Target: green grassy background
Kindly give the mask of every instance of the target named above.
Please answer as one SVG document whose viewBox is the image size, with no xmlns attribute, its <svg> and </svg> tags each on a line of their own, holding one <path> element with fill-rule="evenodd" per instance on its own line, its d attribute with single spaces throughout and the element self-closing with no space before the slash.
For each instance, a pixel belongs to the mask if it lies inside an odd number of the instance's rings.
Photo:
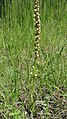
<svg viewBox="0 0 67 119">
<path fill-rule="evenodd" d="M 66 5 L 66 0 L 63 1 L 59 0 L 53 0 L 55 1 L 50 3 L 50 0 L 48 0 L 40 1 L 40 9 L 41 29 L 40 52 L 41 62 L 38 66 L 37 65 L 35 70 L 31 76 L 32 68 L 32 66 L 34 62 L 34 29 L 33 16 L 34 2 L 30 0 L 26 0 L 26 2 L 23 0 L 21 3 L 21 0 L 12 0 L 12 4 L 10 5 L 5 3 L 5 11 L 4 11 L 2 16 L 2 20 L 0 20 L 0 103 L 1 101 L 0 108 L 0 114 L 3 118 L 8 119 L 23 119 L 32 118 L 32 116 L 35 118 L 37 112 L 40 112 L 40 118 L 43 119 L 50 119 L 49 112 L 49 102 L 50 98 L 54 92 L 60 90 L 63 96 L 67 96 L 66 92 L 67 84 L 67 73 L 66 68 L 67 64 L 66 59 L 67 61 L 67 54 L 66 49 L 67 45 L 66 36 L 66 26 L 67 22 L 66 9 L 67 3 Z M 43 113 L 42 114 L 36 105 L 40 104 L 38 103 L 42 104 L 43 109 Z M 19 102 L 18 107 L 17 105 L 17 101 Z M 31 111 L 31 117 L 29 114 Z M 33 75 L 37 74 L 37 76 Z M 59 116 L 58 119 L 60 119 Z"/>
</svg>

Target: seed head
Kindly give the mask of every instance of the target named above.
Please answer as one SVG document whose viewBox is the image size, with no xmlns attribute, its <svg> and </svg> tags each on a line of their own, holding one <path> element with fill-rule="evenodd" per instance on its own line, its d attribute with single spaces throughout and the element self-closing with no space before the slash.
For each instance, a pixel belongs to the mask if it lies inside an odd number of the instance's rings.
<svg viewBox="0 0 67 119">
<path fill-rule="evenodd" d="M 40 24 L 40 19 L 39 8 L 39 4 L 38 0 L 35 0 L 34 9 L 34 19 L 35 33 L 35 40 L 34 38 L 35 41 L 35 45 L 34 43 L 35 47 L 35 59 L 37 60 L 39 57 L 39 48 L 40 34 L 41 27 Z"/>
</svg>

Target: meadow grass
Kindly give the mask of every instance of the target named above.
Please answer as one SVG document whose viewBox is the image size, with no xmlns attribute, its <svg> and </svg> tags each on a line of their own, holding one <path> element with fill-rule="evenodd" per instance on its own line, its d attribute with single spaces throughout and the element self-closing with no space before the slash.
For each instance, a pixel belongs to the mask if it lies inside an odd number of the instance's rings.
<svg viewBox="0 0 67 119">
<path fill-rule="evenodd" d="M 1 21 L 0 19 L 0 118 L 7 119 L 53 119 L 57 116 L 58 119 L 61 119 L 63 110 L 64 110 L 64 114 L 63 115 L 65 116 L 67 108 L 66 107 L 67 102 L 66 101 L 67 94 L 66 88 L 67 90 L 67 82 L 66 77 L 67 79 L 67 73 L 66 68 L 67 64 L 66 59 L 67 59 L 66 48 L 67 44 L 66 37 L 66 8 L 66 4 L 59 2 L 59 10 L 57 7 L 55 11 L 54 12 L 55 4 L 51 7 L 51 13 L 50 11 L 49 13 L 50 9 L 48 9 L 49 5 L 45 0 L 44 5 L 40 0 L 40 4 L 41 10 L 40 8 L 41 26 L 41 30 L 40 51 L 40 63 L 35 66 L 37 67 L 33 70 L 32 65 L 33 67 L 35 55 L 34 40 L 34 35 L 33 14 L 33 2 L 27 0 L 26 3 L 22 1 L 22 4 L 17 0 L 17 3 L 13 3 L 16 1 L 12 0 L 12 6 L 10 7 L 11 6 L 6 7 L 6 1 L 5 3 L 5 7 L 6 15 L 4 19 L 4 13 Z M 50 112 L 51 100 L 53 101 L 54 108 L 52 112 Z M 57 96 L 57 102 L 55 98 L 53 97 Z M 58 109 L 59 108 L 58 112 L 53 113 Z M 62 106 L 64 102 L 65 106 Z M 58 104 L 58 107 L 54 106 Z"/>
</svg>

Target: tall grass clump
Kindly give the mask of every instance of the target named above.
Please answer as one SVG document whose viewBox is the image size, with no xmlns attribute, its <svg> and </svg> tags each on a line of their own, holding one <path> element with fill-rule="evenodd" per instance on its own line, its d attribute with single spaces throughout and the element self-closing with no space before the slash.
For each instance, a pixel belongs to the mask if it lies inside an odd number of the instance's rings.
<svg viewBox="0 0 67 119">
<path fill-rule="evenodd" d="M 56 118 L 59 119 L 63 118 L 66 119 L 67 113 L 66 115 L 67 109 L 66 105 L 67 103 L 66 99 L 67 95 L 67 73 L 66 68 L 67 64 L 66 59 L 66 48 L 67 44 L 66 37 L 66 26 L 67 22 L 66 17 L 66 0 L 35 0 L 36 1 L 30 0 L 4 0 L 4 4 L 2 12 L 2 16 L 0 22 L 0 118 L 7 119 L 25 119 L 29 118 L 36 119 L 48 119 L 52 118 L 52 119 Z M 33 18 L 33 14 L 34 16 L 34 21 Z"/>
</svg>

